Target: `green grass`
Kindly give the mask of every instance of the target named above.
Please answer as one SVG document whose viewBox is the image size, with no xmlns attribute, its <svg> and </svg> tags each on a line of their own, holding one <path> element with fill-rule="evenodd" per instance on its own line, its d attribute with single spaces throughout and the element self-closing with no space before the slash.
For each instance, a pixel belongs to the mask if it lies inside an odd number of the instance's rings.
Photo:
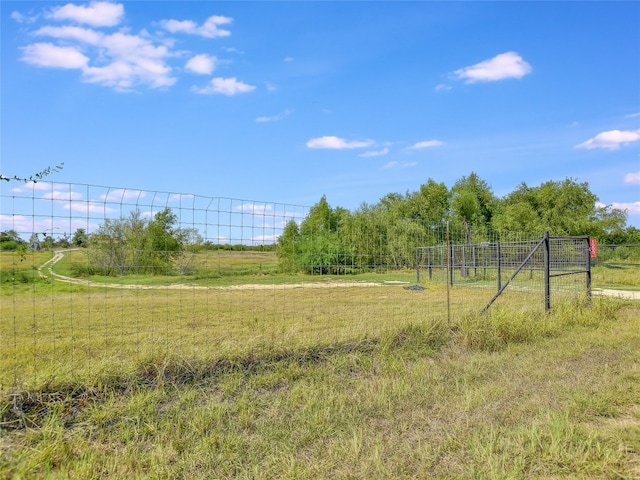
<svg viewBox="0 0 640 480">
<path fill-rule="evenodd" d="M 639 478 L 640 470 L 640 303 L 595 297 L 591 305 L 581 298 L 554 296 L 550 315 L 541 310 L 541 293 L 512 288 L 492 306 L 487 317 L 476 314 L 493 294 L 493 289 L 454 286 L 448 293 L 452 304 L 447 308 L 445 286 L 426 283 L 427 291 L 410 291 L 397 286 L 322 288 L 308 286 L 288 289 L 278 286 L 275 273 L 221 277 L 221 285 L 207 278 L 208 287 L 264 281 L 271 288 L 225 289 L 121 289 L 75 285 L 38 277 L 37 268 L 52 256 L 50 252 L 29 252 L 22 261 L 4 252 L 0 256 L 0 342 L 0 478 Z M 227 252 L 218 259 L 229 268 L 255 269 L 257 257 Z M 413 281 L 413 272 L 339 276 L 343 280 Z M 161 279 L 149 276 L 134 279 L 142 285 L 186 283 L 183 277 Z M 282 283 L 300 283 L 305 276 L 281 276 Z M 7 275 L 23 271 L 28 280 L 17 282 Z M 65 274 L 70 267 L 60 261 L 55 272 Z M 312 279 L 325 284 L 328 277 L 318 276 Z M 621 284 L 622 275 L 607 281 Z"/>
<path fill-rule="evenodd" d="M 500 309 L 484 320 L 469 318 L 453 326 L 438 322 L 389 330 L 378 337 L 324 346 L 281 347 L 208 361 L 152 358 L 138 364 L 135 371 L 114 373 L 109 383 L 74 383 L 43 386 L 38 390 L 16 393 L 3 399 L 0 468 L 3 478 L 319 478 L 637 478 L 640 471 L 640 315 L 638 304 L 598 298 L 591 309 L 576 303 L 549 315 L 510 315 Z"/>
<path fill-rule="evenodd" d="M 624 264 L 620 263 L 615 265 L 602 264 L 592 267 L 592 281 L 594 286 L 598 288 L 608 288 L 640 291 L 640 267 L 636 264 Z"/>
<path fill-rule="evenodd" d="M 0 333 L 4 346 L 0 353 L 0 384 L 4 390 L 16 384 L 32 388 L 56 378 L 72 381 L 91 378 L 96 371 L 127 370 L 139 359 L 172 353 L 192 358 L 209 360 L 220 355 L 233 355 L 279 347 L 325 345 L 374 337 L 391 328 L 418 322 L 425 318 L 446 318 L 445 293 L 434 288 L 423 292 L 413 292 L 397 286 L 382 287 L 304 288 L 283 289 L 209 290 L 129 290 L 80 287 L 75 291 L 63 292 L 49 291 L 16 293 L 0 306 Z M 481 302 L 480 292 L 473 292 Z M 462 297 L 462 291 L 453 296 Z M 464 301 L 470 301 L 468 293 Z"/>
<path fill-rule="evenodd" d="M 226 286 L 246 284 L 278 284 L 333 281 L 338 280 L 370 282 L 399 281 L 413 283 L 417 278 L 414 270 L 386 270 L 353 274 L 333 275 L 281 274 L 277 268 L 278 261 L 275 252 L 252 252 L 219 250 L 195 254 L 186 253 L 182 262 L 191 265 L 191 273 L 183 275 L 126 275 L 114 277 L 93 275 L 88 279 L 101 283 L 125 285 L 169 285 L 177 283 L 185 283 L 202 286 Z M 0 288 L 6 290 L 8 286 L 23 283 L 31 283 L 38 280 L 37 267 L 53 256 L 52 252 L 27 252 L 22 260 L 15 252 L 0 252 Z M 592 283 L 594 288 L 615 288 L 631 290 L 640 290 L 640 268 L 636 265 L 616 265 L 596 264 L 592 270 Z M 66 276 L 74 276 L 73 265 L 87 265 L 86 250 L 82 249 L 66 253 L 63 259 L 55 265 L 53 271 L 58 274 Z M 495 285 L 495 280 L 482 281 L 482 274 L 477 277 L 470 276 L 466 281 L 472 284 L 484 284 L 492 289 Z M 421 281 L 427 281 L 428 273 L 425 268 L 421 273 Z M 442 273 L 438 270 L 434 270 L 434 276 L 441 281 Z M 503 283 L 513 273 L 503 271 Z M 521 276 L 524 281 L 530 280 L 525 271 Z M 540 274 L 531 281 L 540 282 Z M 463 280 L 457 275 L 457 280 Z"/>
<path fill-rule="evenodd" d="M 169 285 L 177 283 L 186 283 L 199 286 L 226 286 L 246 284 L 280 284 L 310 282 L 322 282 L 340 280 L 368 282 L 396 281 L 415 282 L 416 275 L 414 270 L 386 270 L 355 274 L 323 275 L 281 273 L 278 269 L 278 261 L 275 252 L 252 252 L 219 250 L 195 254 L 188 253 L 177 263 L 188 265 L 188 273 L 180 275 L 145 275 L 131 274 L 116 276 L 91 275 L 83 277 L 95 282 L 125 285 Z M 71 277 L 76 276 L 74 267 L 87 265 L 86 250 L 77 250 L 65 254 L 64 258 L 55 265 L 53 271 L 58 274 Z"/>
<path fill-rule="evenodd" d="M 37 252 L 27 252 L 22 255 L 15 252 L 0 252 L 0 292 L 12 292 L 15 287 L 25 286 L 39 281 L 38 267 L 48 260 L 53 256 L 53 252 L 43 251 Z"/>
</svg>

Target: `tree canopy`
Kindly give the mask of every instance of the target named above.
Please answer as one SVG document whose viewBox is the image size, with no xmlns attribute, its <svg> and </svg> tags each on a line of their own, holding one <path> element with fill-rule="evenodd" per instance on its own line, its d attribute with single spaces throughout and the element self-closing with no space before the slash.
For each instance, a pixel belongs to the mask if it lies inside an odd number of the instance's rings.
<svg viewBox="0 0 640 480">
<path fill-rule="evenodd" d="M 638 238 L 638 229 L 626 226 L 627 215 L 625 211 L 601 205 L 598 198 L 590 189 L 588 183 L 569 178 L 562 181 L 548 181 L 534 188 L 523 183 L 503 198 L 496 197 L 489 184 L 476 173 L 472 172 L 454 183 L 450 189 L 430 178 L 414 192 L 386 194 L 374 205 L 363 204 L 353 212 L 340 208 L 332 208 L 324 195 L 309 211 L 308 216 L 299 224 L 290 221 L 279 238 L 277 249 L 280 265 L 283 270 L 327 273 L 333 270 L 345 271 L 377 267 L 382 261 L 393 267 L 414 267 L 417 246 L 433 245 L 443 241 L 445 224 L 449 226 L 453 243 L 476 243 L 497 239 L 529 239 L 542 235 L 546 230 L 552 235 L 588 235 L 606 242 L 613 239 L 621 243 Z"/>
<path fill-rule="evenodd" d="M 128 217 L 113 220 L 109 219 L 89 238 L 88 255 L 92 270 L 105 275 L 116 275 L 126 273 L 168 273 L 171 269 L 176 258 L 183 250 L 188 233 L 183 230 L 174 227 L 177 221 L 177 217 L 169 208 L 165 208 L 156 214 L 152 220 L 145 219 L 138 210 L 131 212 Z"/>
</svg>

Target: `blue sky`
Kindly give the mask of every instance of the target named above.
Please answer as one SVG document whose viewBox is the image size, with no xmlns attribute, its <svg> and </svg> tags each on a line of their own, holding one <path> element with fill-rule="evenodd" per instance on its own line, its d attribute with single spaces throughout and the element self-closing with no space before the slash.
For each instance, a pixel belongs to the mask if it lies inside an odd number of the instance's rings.
<svg viewBox="0 0 640 480">
<path fill-rule="evenodd" d="M 1 2 L 1 170 L 4 175 L 27 176 L 64 161 L 64 169 L 50 179 L 55 181 L 310 205 L 325 193 L 330 204 L 355 210 L 362 202 L 374 203 L 387 193 L 413 191 L 430 178 L 449 185 L 473 171 L 490 184 L 496 196 L 504 196 L 524 181 L 531 186 L 568 177 L 587 182 L 602 203 L 629 210 L 629 224 L 640 226 L 640 2 L 102 2 Z"/>
</svg>

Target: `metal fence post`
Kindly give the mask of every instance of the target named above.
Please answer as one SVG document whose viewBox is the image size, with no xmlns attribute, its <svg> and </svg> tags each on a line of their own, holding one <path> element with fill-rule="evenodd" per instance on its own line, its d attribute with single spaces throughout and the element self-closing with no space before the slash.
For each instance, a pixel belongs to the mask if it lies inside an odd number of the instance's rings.
<svg viewBox="0 0 640 480">
<path fill-rule="evenodd" d="M 451 310 L 450 289 L 453 284 L 452 253 L 450 239 L 449 224 L 447 221 L 446 236 L 446 245 L 448 257 L 447 260 L 447 267 L 449 271 L 447 272 L 450 276 L 450 283 L 448 278 L 447 280 L 447 319 L 449 326 L 451 323 Z"/>
<path fill-rule="evenodd" d="M 591 281 L 592 283 L 591 272 L 591 258 L 590 237 L 587 236 L 586 239 L 587 244 L 586 253 L 586 282 L 587 298 L 588 302 L 591 302 L 592 296 Z"/>
<path fill-rule="evenodd" d="M 500 241 L 498 241 L 497 244 L 497 275 L 498 291 L 500 291 L 502 287 L 501 280 L 501 252 Z"/>
<path fill-rule="evenodd" d="M 544 273 L 545 305 L 545 309 L 548 313 L 551 307 L 550 302 L 550 251 L 549 232 L 545 230 L 544 237 Z"/>
</svg>

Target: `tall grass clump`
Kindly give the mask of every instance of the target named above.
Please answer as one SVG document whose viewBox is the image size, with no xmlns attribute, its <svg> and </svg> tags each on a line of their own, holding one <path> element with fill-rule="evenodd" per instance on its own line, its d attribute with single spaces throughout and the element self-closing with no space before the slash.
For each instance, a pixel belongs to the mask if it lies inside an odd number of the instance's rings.
<svg viewBox="0 0 640 480">
<path fill-rule="evenodd" d="M 435 319 L 435 320 L 416 323 L 397 329 L 392 329 L 382 334 L 377 345 L 379 352 L 383 354 L 400 349 L 402 351 L 419 351 L 423 353 L 432 353 L 438 351 L 448 344 L 451 338 L 451 334 L 450 329 L 446 321 L 442 319 Z"/>
<path fill-rule="evenodd" d="M 457 326 L 457 335 L 463 347 L 472 350 L 498 351 L 510 344 L 531 343 L 553 335 L 557 332 L 557 326 L 551 317 L 542 313 L 520 312 L 511 312 L 504 308 L 496 308 L 483 315 L 472 314 L 462 317 Z"/>
<path fill-rule="evenodd" d="M 498 351 L 510 344 L 534 343 L 549 337 L 557 336 L 562 329 L 578 326 L 597 328 L 614 319 L 617 312 L 624 304 L 613 299 L 601 297 L 590 299 L 583 297 L 565 299 L 555 302 L 550 312 L 532 311 L 534 312 L 512 311 L 503 307 L 493 307 L 484 315 L 471 314 L 463 316 L 454 327 L 463 346 L 472 350 Z"/>
</svg>

